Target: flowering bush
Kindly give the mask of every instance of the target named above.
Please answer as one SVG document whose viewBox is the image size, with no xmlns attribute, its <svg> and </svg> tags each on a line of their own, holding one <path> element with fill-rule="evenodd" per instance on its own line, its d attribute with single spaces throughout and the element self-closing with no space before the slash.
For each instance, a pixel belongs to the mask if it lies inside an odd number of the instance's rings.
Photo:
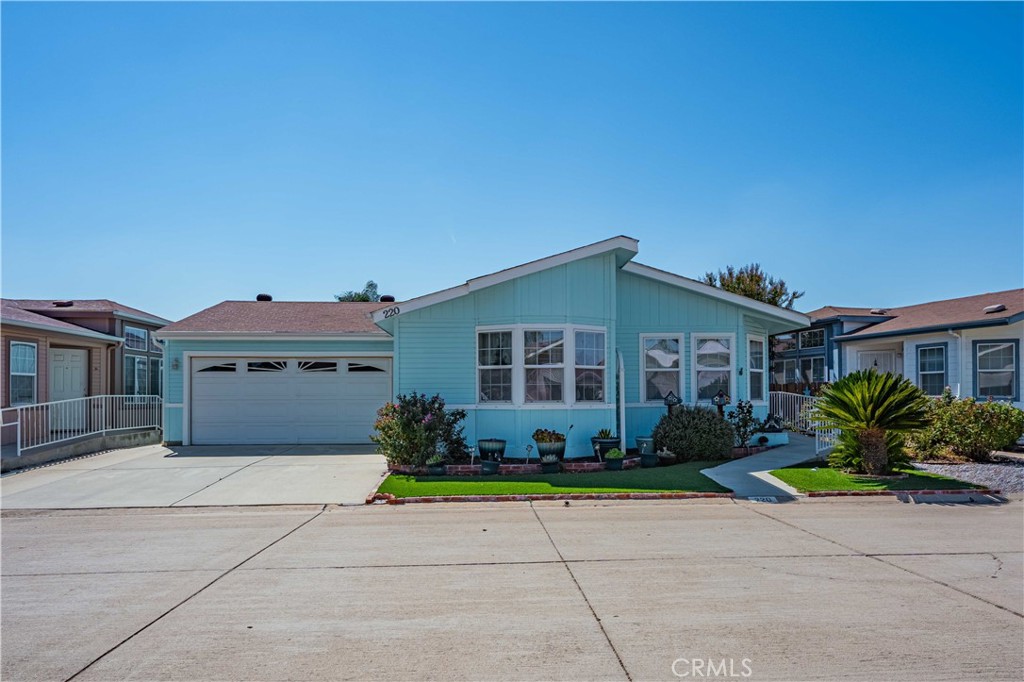
<svg viewBox="0 0 1024 682">
<path fill-rule="evenodd" d="M 950 457 L 962 459 L 981 460 L 987 458 L 991 451 L 1011 446 L 1024 432 L 1024 412 L 1009 404 L 991 401 L 978 403 L 974 398 L 956 399 L 947 387 L 942 396 L 931 401 L 928 409 L 930 420 L 929 427 L 911 436 L 911 445 L 917 456 L 924 458 L 937 458 Z"/>
<path fill-rule="evenodd" d="M 390 464 L 413 466 L 422 466 L 439 454 L 455 461 L 467 457 L 467 448 L 461 423 L 467 417 L 464 410 L 446 410 L 444 400 L 438 395 L 429 398 L 424 394 L 401 395 L 378 410 L 378 417 L 374 425 L 377 433 L 370 438 L 377 446 L 377 452 L 384 455 Z"/>
</svg>

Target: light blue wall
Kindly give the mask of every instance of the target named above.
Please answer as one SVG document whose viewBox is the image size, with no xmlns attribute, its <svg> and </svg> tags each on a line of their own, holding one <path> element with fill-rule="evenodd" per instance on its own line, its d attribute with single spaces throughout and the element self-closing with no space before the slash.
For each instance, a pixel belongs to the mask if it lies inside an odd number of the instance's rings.
<svg viewBox="0 0 1024 682">
<path fill-rule="evenodd" d="M 355 341 L 333 340 L 306 341 L 282 339 L 250 341 L 232 340 L 177 340 L 171 339 L 164 341 L 164 441 L 177 442 L 182 440 L 183 398 L 184 373 L 188 370 L 183 360 L 183 352 L 214 351 L 257 355 L 268 352 L 281 353 L 304 353 L 309 352 L 331 354 L 370 352 L 379 353 L 391 353 L 394 345 L 389 337 L 378 341 Z M 177 369 L 172 369 L 177 361 Z"/>
<path fill-rule="evenodd" d="M 613 401 L 615 388 L 614 364 L 616 263 L 614 252 L 576 261 L 489 287 L 456 299 L 403 314 L 396 319 L 394 329 L 396 356 L 396 393 L 438 393 L 451 405 L 465 406 L 469 414 L 466 421 L 467 440 L 471 443 L 482 437 L 505 438 L 508 456 L 523 456 L 535 428 L 550 428 L 564 432 L 574 424 L 567 447 L 568 456 L 588 456 L 590 448 L 589 438 L 600 428 L 616 428 L 614 402 L 603 408 L 563 409 L 525 407 L 504 409 L 476 409 L 476 327 L 486 325 L 543 324 L 574 324 L 606 327 L 607 399 Z"/>
</svg>

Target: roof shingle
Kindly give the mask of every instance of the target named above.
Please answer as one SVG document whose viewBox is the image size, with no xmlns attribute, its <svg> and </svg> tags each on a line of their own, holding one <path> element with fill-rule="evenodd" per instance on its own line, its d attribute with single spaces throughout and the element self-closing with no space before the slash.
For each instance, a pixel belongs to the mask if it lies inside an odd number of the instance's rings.
<svg viewBox="0 0 1024 682">
<path fill-rule="evenodd" d="M 225 301 L 164 327 L 158 335 L 165 333 L 277 333 L 308 334 L 343 334 L 378 335 L 385 338 L 389 335 L 377 326 L 371 319 L 372 311 L 394 304 L 388 303 L 258 301 Z"/>
<path fill-rule="evenodd" d="M 844 338 L 866 337 L 878 334 L 890 334 L 928 328 L 948 326 L 953 327 L 975 323 L 1004 321 L 1024 313 L 1024 289 L 1001 291 L 889 309 L 884 314 L 890 318 L 848 334 Z M 1005 310 L 989 313 L 985 313 L 984 308 L 998 304 L 1005 306 Z"/>
</svg>

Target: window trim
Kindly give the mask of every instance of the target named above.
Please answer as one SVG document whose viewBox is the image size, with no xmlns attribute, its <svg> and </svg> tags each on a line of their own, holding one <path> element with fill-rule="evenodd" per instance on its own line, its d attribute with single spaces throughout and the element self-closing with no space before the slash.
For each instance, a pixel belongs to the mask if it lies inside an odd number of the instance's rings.
<svg viewBox="0 0 1024 682">
<path fill-rule="evenodd" d="M 574 339 L 575 335 L 574 331 L 569 333 L 566 329 L 542 329 L 530 326 L 525 326 L 519 333 L 520 339 L 523 349 L 521 373 L 521 378 L 523 386 L 523 401 L 525 405 L 566 405 L 570 404 L 566 391 L 571 387 L 575 396 L 575 376 L 573 371 L 573 384 L 568 382 L 566 357 L 567 351 L 567 335 Z M 562 363 L 527 365 L 525 355 L 526 344 L 525 335 L 531 333 L 543 333 L 548 332 L 561 333 L 562 355 Z M 528 400 L 526 396 L 526 375 L 531 369 L 538 370 L 562 370 L 562 398 L 558 400 Z"/>
<path fill-rule="evenodd" d="M 748 377 L 747 380 L 747 400 L 756 405 L 762 405 L 767 404 L 770 387 L 767 380 L 770 373 L 768 358 L 768 336 L 762 335 L 747 333 L 746 361 Z M 752 341 L 756 341 L 762 343 L 762 369 L 757 369 L 752 368 L 751 357 L 751 350 L 750 346 Z M 753 399 L 750 390 L 750 384 L 752 376 L 756 372 L 761 373 L 761 382 L 762 398 L 758 400 Z"/>
<path fill-rule="evenodd" d="M 826 346 L 826 339 L 825 328 L 821 327 L 819 328 L 813 328 L 801 331 L 798 334 L 798 350 L 811 350 L 824 349 Z M 822 336 L 822 340 L 821 345 L 809 346 L 805 346 L 803 341 L 804 335 L 818 332 L 820 332 Z"/>
<path fill-rule="evenodd" d="M 572 342 L 572 361 L 571 366 L 573 395 L 572 396 L 572 404 L 579 404 L 598 405 L 607 403 L 608 369 L 609 365 L 608 338 L 606 331 L 599 331 L 575 327 L 571 330 Z M 600 334 L 603 339 L 603 350 L 604 365 L 597 365 L 576 364 L 577 343 L 578 334 Z M 599 400 L 578 400 L 576 388 L 576 373 L 581 370 L 601 371 L 601 391 L 603 398 Z"/>
<path fill-rule="evenodd" d="M 990 396 L 984 396 L 979 394 L 978 346 L 982 344 L 1000 344 L 1007 343 L 1012 344 L 1014 365 L 1013 378 L 1013 396 L 991 396 L 993 400 L 998 400 L 1016 402 L 1020 402 L 1020 382 L 1021 378 L 1020 371 L 1020 343 L 1018 339 L 977 339 L 972 341 L 972 354 L 973 394 L 976 399 L 987 400 Z"/>
<path fill-rule="evenodd" d="M 516 331 L 512 328 L 487 328 L 477 327 L 474 332 L 475 362 L 475 405 L 514 405 L 516 394 Z M 509 365 L 480 365 L 480 334 L 508 333 L 510 337 L 511 360 Z M 510 373 L 511 394 L 508 400 L 481 400 L 481 370 L 502 370 L 508 369 Z"/>
<path fill-rule="evenodd" d="M 127 351 L 136 351 L 144 353 L 150 352 L 150 346 L 149 342 L 150 334 L 148 329 L 125 324 L 123 328 L 124 347 L 127 357 Z M 128 342 L 129 337 L 128 332 L 129 328 L 135 332 L 141 332 L 143 338 L 142 347 L 138 348 L 130 346 Z"/>
<path fill-rule="evenodd" d="M 123 395 L 138 397 L 153 395 L 149 392 L 149 357 L 145 355 L 132 354 L 126 353 L 124 356 L 124 361 L 122 365 L 122 389 Z M 132 363 L 135 374 L 136 392 L 131 394 L 127 394 L 126 370 L 129 363 L 129 359 L 132 359 Z M 146 392 L 139 392 L 138 385 L 139 381 L 138 370 L 139 360 L 145 369 Z"/>
<path fill-rule="evenodd" d="M 943 368 L 941 373 L 943 377 L 942 383 L 943 388 L 949 385 L 949 357 L 948 342 L 934 342 L 915 345 L 915 366 L 916 384 L 918 388 L 924 391 L 923 383 L 921 380 L 921 364 L 920 351 L 927 349 L 941 348 L 943 351 Z M 936 397 L 942 395 L 942 390 L 937 394 L 925 394 L 931 397 Z M 928 371 L 927 374 L 937 374 L 940 372 L 932 371 Z"/>
<path fill-rule="evenodd" d="M 825 355 L 808 355 L 795 358 L 797 365 L 797 375 L 796 373 L 797 382 L 806 385 L 817 383 L 823 383 L 827 381 L 828 371 Z M 820 360 L 822 365 L 821 381 L 815 381 L 813 365 L 816 360 Z M 811 363 L 811 375 L 809 379 L 804 376 L 803 365 L 805 361 Z"/>
<path fill-rule="evenodd" d="M 7 395 L 11 407 L 37 404 L 39 396 L 38 391 L 39 358 L 38 349 L 38 344 L 34 342 L 20 341 L 11 340 L 9 343 L 8 358 L 8 388 Z M 31 374 L 13 371 L 13 363 L 10 361 L 13 356 L 13 346 L 20 345 L 32 347 L 35 360 L 35 372 Z M 10 379 L 14 376 L 29 376 L 33 377 L 32 385 L 33 387 L 31 402 L 13 402 L 12 397 L 12 385 Z"/>
<path fill-rule="evenodd" d="M 691 403 L 703 405 L 711 405 L 710 399 L 699 399 L 698 382 L 697 354 L 698 342 L 703 339 L 715 339 L 728 338 L 730 342 L 730 364 L 729 368 L 730 382 L 729 397 L 734 404 L 737 400 L 736 386 L 737 374 L 737 361 L 736 334 L 732 332 L 702 332 L 690 334 L 690 364 L 692 399 Z"/>
<path fill-rule="evenodd" d="M 673 371 L 677 372 L 676 395 L 685 402 L 684 377 L 685 370 L 684 361 L 686 354 L 686 332 L 674 332 L 654 333 L 639 333 L 638 347 L 639 351 L 638 359 L 639 369 L 639 392 L 640 402 L 646 406 L 655 405 L 664 406 L 664 399 L 649 400 L 646 393 L 646 374 L 648 370 L 645 360 L 645 341 L 649 339 L 669 339 L 676 340 L 679 345 L 679 365 L 676 369 L 650 370 L 667 373 Z"/>
<path fill-rule="evenodd" d="M 607 327 L 581 324 L 517 323 L 511 324 L 477 325 L 474 329 L 474 400 L 468 407 L 490 409 L 544 409 L 605 408 L 614 407 L 614 401 L 609 401 L 608 343 L 609 337 Z M 563 397 L 563 401 L 525 402 L 525 376 L 527 367 L 525 363 L 525 331 L 563 331 L 563 344 L 571 343 L 572 361 L 567 363 L 565 354 L 570 348 L 563 349 Z M 480 401 L 480 368 L 505 368 L 505 366 L 479 366 L 479 334 L 489 332 L 512 332 L 512 401 Z M 604 401 L 576 401 L 575 380 L 575 331 L 599 332 L 605 335 L 605 352 Z"/>
</svg>

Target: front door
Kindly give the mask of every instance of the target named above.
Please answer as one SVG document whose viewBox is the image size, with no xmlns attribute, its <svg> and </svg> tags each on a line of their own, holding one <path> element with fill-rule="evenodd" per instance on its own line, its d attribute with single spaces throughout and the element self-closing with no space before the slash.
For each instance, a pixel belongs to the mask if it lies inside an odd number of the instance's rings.
<svg viewBox="0 0 1024 682">
<path fill-rule="evenodd" d="M 858 354 L 859 362 L 859 368 L 862 370 L 874 369 L 880 373 L 895 372 L 895 351 L 863 351 Z"/>
<path fill-rule="evenodd" d="M 49 349 L 49 401 L 68 401 L 87 396 L 88 351 L 76 349 Z M 84 401 L 62 402 L 49 408 L 51 430 L 67 432 L 79 431 L 85 428 L 85 409 Z"/>
</svg>

